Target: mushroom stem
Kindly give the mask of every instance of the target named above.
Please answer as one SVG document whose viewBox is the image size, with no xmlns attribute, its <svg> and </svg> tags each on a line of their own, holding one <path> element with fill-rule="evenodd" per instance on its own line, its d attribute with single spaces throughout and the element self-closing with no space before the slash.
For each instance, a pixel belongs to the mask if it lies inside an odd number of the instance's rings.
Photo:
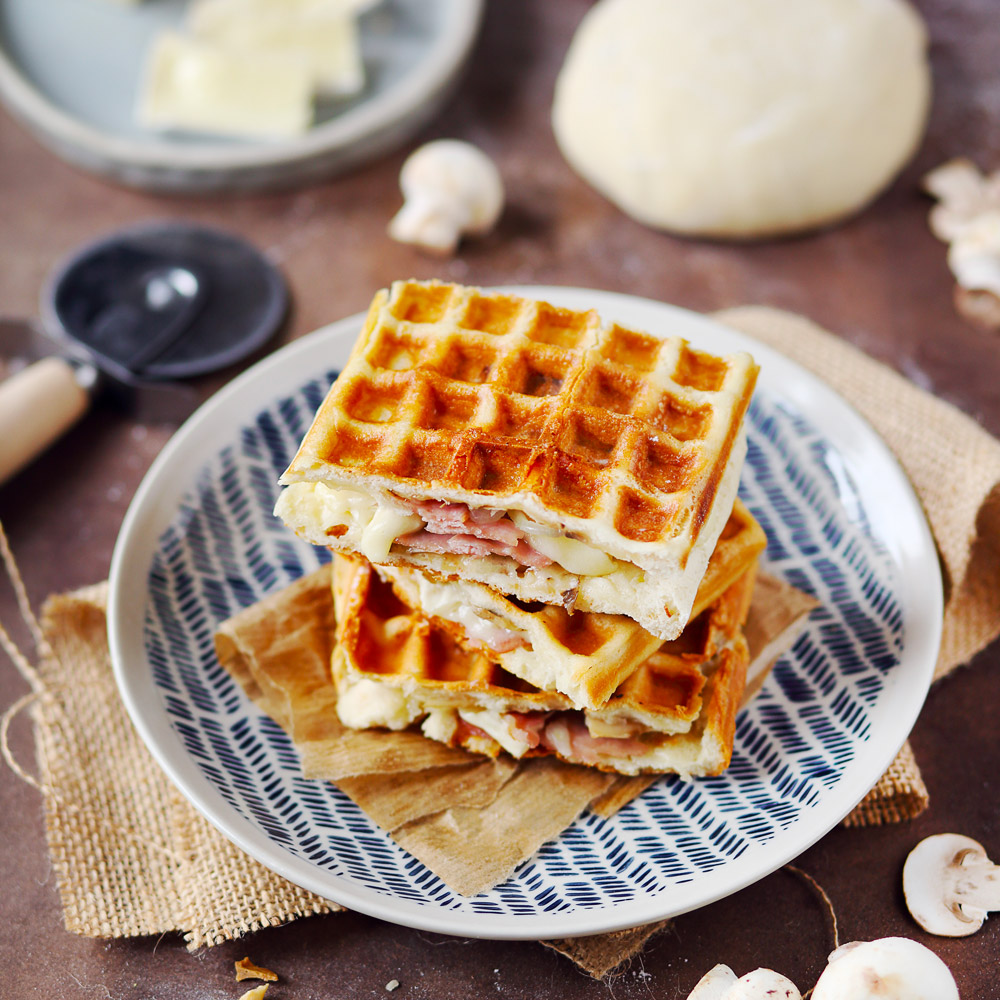
<svg viewBox="0 0 1000 1000">
<path fill-rule="evenodd" d="M 957 865 L 950 873 L 949 882 L 951 891 L 963 908 L 970 907 L 986 912 L 1000 910 L 1000 866 L 993 863 L 987 858 L 970 849 L 962 852 L 957 857 Z"/>
<path fill-rule="evenodd" d="M 903 886 L 907 904 L 912 916 L 928 932 L 944 936 L 967 936 L 980 928 L 989 911 L 1000 910 L 1000 868 L 990 860 L 983 846 L 973 839 L 958 834 L 940 834 L 924 839 L 912 850 L 905 863 L 903 873 Z"/>
<path fill-rule="evenodd" d="M 448 255 L 454 253 L 462 237 L 483 235 L 494 227 L 502 211 L 504 199 L 503 184 L 498 170 L 486 154 L 468 143 L 456 140 L 437 140 L 421 147 L 409 156 L 401 169 L 400 184 L 404 197 L 404 205 L 389 224 L 389 234 L 394 240 L 412 244 L 434 253 Z"/>
</svg>

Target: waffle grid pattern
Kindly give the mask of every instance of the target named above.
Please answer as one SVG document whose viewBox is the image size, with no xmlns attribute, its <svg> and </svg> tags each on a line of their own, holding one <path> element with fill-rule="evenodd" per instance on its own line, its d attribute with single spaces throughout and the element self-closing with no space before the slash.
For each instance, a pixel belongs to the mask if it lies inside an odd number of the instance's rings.
<svg viewBox="0 0 1000 1000">
<path fill-rule="evenodd" d="M 555 692 L 543 692 L 511 674 L 481 652 L 464 648 L 446 631 L 403 603 L 369 565 L 361 561 L 336 559 L 335 588 L 338 592 L 338 642 L 349 662 L 349 674 L 386 682 L 414 680 L 431 696 L 445 694 L 457 703 L 467 693 L 489 694 L 491 707 L 504 712 L 510 702 L 517 702 L 516 710 L 567 710 L 573 707 L 568 698 Z M 631 674 L 609 701 L 607 711 L 633 713 L 660 721 L 658 728 L 683 729 L 698 716 L 709 667 L 716 653 L 734 637 L 745 619 L 753 573 L 738 581 L 695 621 L 691 622 L 680 639 L 667 642 Z"/>
<path fill-rule="evenodd" d="M 745 353 L 719 358 L 696 351 L 680 338 L 660 339 L 613 324 L 603 324 L 595 311 L 578 312 L 538 302 L 448 285 L 401 282 L 376 299 L 354 354 L 321 410 L 291 473 L 318 463 L 356 475 L 375 475 L 412 484 L 432 484 L 485 497 L 530 493 L 552 514 L 592 520 L 632 542 L 654 542 L 689 530 L 693 537 L 714 496 L 753 388 L 757 368 Z"/>
</svg>

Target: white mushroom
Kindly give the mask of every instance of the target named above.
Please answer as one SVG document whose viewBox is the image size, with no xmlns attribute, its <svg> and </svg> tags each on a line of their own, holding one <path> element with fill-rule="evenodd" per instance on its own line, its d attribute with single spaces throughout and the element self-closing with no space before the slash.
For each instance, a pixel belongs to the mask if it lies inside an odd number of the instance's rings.
<svg viewBox="0 0 1000 1000">
<path fill-rule="evenodd" d="M 758 969 L 738 979 L 729 967 L 720 963 L 703 976 L 689 996 L 687 1000 L 801 1000 L 800 993 L 793 983 L 785 977 L 769 969 Z"/>
<path fill-rule="evenodd" d="M 961 236 L 951 243 L 948 254 L 948 263 L 959 285 L 968 290 L 988 292 L 1000 298 L 1000 210 L 994 210 L 982 214 L 967 224 L 961 231 Z"/>
<path fill-rule="evenodd" d="M 729 990 L 737 981 L 735 973 L 727 966 L 723 964 L 717 964 L 699 980 L 694 989 L 689 995 L 688 1000 L 724 1000 Z"/>
<path fill-rule="evenodd" d="M 739 979 L 733 987 L 724 996 L 724 1000 L 801 1000 L 801 994 L 794 984 L 784 976 L 768 969 L 761 968 L 747 974 Z"/>
<path fill-rule="evenodd" d="M 815 986 L 811 1000 L 925 1000 L 959 1000 L 957 986 L 948 968 L 941 959 L 922 945 L 907 938 L 886 938 L 868 942 L 854 942 L 843 945 L 829 956 L 829 963 Z"/>
<path fill-rule="evenodd" d="M 499 172 L 490 158 L 475 146 L 458 140 L 438 140 L 420 147 L 407 158 L 400 173 L 400 185 L 404 198 L 404 205 L 389 224 L 389 234 L 394 240 L 416 245 L 432 252 L 445 255 L 453 254 L 461 237 L 483 235 L 494 227 L 503 209 L 504 189 Z"/>
<path fill-rule="evenodd" d="M 931 230 L 937 238 L 945 242 L 950 242 L 959 238 L 965 228 L 983 214 L 1000 209 L 1000 171 L 986 178 L 973 163 L 966 159 L 954 159 L 929 172 L 923 179 L 923 188 L 940 202 L 932 208 L 929 218 Z"/>
<path fill-rule="evenodd" d="M 957 282 L 955 297 L 958 309 L 966 318 L 990 328 L 1000 328 L 1000 170 L 986 177 L 968 160 L 960 159 L 947 162 L 924 177 L 924 188 L 940 202 L 930 212 L 931 231 L 941 240 L 949 243 L 948 264 Z"/>
<path fill-rule="evenodd" d="M 983 846 L 973 839 L 955 834 L 940 834 L 921 841 L 908 856 L 903 872 L 903 887 L 907 905 L 914 919 L 928 932 L 943 936 L 968 936 L 981 927 L 989 911 L 1000 910 L 1000 867 L 990 861 Z"/>
</svg>

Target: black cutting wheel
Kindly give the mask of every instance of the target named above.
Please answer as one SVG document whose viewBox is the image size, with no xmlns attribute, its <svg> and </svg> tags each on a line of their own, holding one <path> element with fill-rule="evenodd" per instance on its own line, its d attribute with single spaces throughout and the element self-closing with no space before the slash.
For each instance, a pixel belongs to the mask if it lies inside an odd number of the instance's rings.
<svg viewBox="0 0 1000 1000">
<path fill-rule="evenodd" d="M 228 232 L 181 222 L 156 222 L 122 230 L 82 248 L 56 270 L 44 295 L 43 308 L 51 333 L 81 346 L 100 368 L 123 381 L 177 379 L 203 374 L 238 361 L 266 342 L 278 329 L 287 311 L 288 297 L 283 277 L 257 249 Z"/>
</svg>

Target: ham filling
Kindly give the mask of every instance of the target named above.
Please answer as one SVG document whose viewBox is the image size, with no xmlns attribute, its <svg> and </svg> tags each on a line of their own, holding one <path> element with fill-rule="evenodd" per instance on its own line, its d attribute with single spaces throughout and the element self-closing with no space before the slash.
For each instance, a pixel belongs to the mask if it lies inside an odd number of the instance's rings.
<svg viewBox="0 0 1000 1000">
<path fill-rule="evenodd" d="M 460 717 L 458 719 L 453 738 L 459 745 L 463 745 L 468 741 L 473 738 L 484 740 L 491 740 L 492 738 L 484 730 L 477 726 Z"/>
<path fill-rule="evenodd" d="M 514 722 L 514 731 L 517 737 L 524 742 L 526 751 L 539 751 L 559 754 L 563 759 L 587 765 L 598 764 L 607 759 L 632 757 L 647 752 L 648 746 L 636 737 L 617 738 L 592 736 L 588 729 L 583 715 L 578 712 L 531 712 L 527 713 L 507 713 L 506 718 Z"/>
<path fill-rule="evenodd" d="M 553 564 L 554 560 L 538 551 L 528 542 L 525 533 L 502 512 L 479 508 L 471 509 L 465 504 L 436 501 L 409 501 L 398 497 L 397 499 L 425 521 L 424 527 L 396 538 L 397 543 L 414 551 L 463 555 L 479 558 L 491 555 L 505 556 L 529 567 L 542 568 Z"/>
<path fill-rule="evenodd" d="M 492 627 L 485 623 L 483 627 L 475 637 L 470 634 L 467 628 L 467 634 L 471 646 L 500 654 L 506 653 L 519 648 L 531 648 L 529 644 L 524 637 L 508 629 L 500 627 Z"/>
<path fill-rule="evenodd" d="M 648 748 L 642 741 L 634 737 L 620 738 L 591 736 L 580 713 L 560 713 L 546 724 L 543 735 L 543 743 L 546 748 L 558 753 L 564 759 L 590 765 L 599 763 L 607 758 L 627 758 L 643 754 Z"/>
</svg>

